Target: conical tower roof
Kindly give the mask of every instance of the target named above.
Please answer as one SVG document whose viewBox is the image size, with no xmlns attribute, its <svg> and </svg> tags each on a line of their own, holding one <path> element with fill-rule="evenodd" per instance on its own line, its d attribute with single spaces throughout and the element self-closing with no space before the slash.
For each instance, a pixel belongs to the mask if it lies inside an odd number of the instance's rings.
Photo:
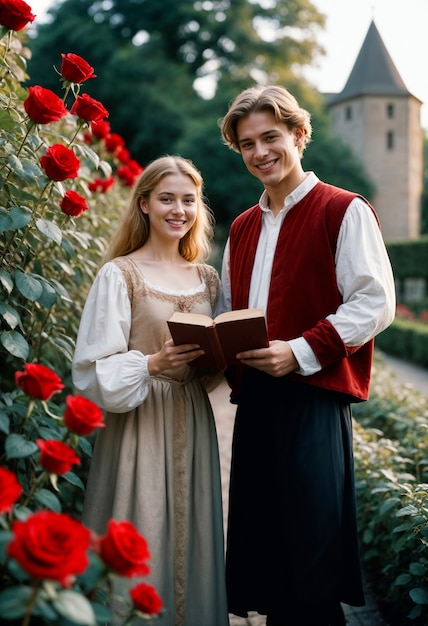
<svg viewBox="0 0 428 626">
<path fill-rule="evenodd" d="M 411 95 L 404 83 L 382 40 L 374 21 L 372 21 L 355 63 L 343 90 L 329 99 L 329 106 L 349 99 L 365 95 L 386 96 L 407 96 Z"/>
</svg>

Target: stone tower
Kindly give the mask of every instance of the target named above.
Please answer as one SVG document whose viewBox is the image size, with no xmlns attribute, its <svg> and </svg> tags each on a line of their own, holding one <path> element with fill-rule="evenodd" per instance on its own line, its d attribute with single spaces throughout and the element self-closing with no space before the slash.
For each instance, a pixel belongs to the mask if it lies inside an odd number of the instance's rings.
<svg viewBox="0 0 428 626">
<path fill-rule="evenodd" d="M 330 94 L 327 104 L 330 114 L 333 133 L 349 146 L 362 163 L 376 189 L 375 196 L 371 199 L 381 221 L 384 239 L 398 239 L 417 238 L 420 232 L 421 198 L 423 182 L 423 133 L 420 119 L 421 101 L 408 91 L 393 62 L 381 38 L 374 21 L 372 21 L 351 73 L 342 92 L 337 94 Z"/>
</svg>

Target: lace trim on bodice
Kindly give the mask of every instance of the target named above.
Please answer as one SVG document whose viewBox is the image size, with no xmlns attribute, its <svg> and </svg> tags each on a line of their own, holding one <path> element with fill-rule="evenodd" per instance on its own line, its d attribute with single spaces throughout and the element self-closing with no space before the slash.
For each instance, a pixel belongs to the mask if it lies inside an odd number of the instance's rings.
<svg viewBox="0 0 428 626">
<path fill-rule="evenodd" d="M 203 264 L 198 264 L 197 266 L 201 277 L 202 283 L 196 288 L 183 291 L 175 291 L 171 289 L 156 286 L 147 281 L 143 275 L 129 258 L 125 257 L 118 257 L 112 261 L 118 266 L 122 273 L 127 284 L 129 297 L 131 304 L 138 301 L 142 298 L 148 296 L 164 301 L 172 302 L 175 311 L 186 312 L 190 312 L 196 304 L 204 302 L 208 299 L 213 310 L 216 304 L 218 295 L 218 276 L 215 270 L 210 266 Z"/>
</svg>

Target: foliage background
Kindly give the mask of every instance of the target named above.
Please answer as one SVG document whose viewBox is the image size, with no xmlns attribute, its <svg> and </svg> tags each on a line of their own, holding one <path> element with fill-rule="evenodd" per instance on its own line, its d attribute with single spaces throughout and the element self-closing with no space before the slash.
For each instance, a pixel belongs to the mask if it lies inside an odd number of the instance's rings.
<svg viewBox="0 0 428 626">
<path fill-rule="evenodd" d="M 238 92 L 256 82 L 278 82 L 287 87 L 312 114 L 314 130 L 313 141 L 305 153 L 304 169 L 314 169 L 321 178 L 333 184 L 356 190 L 370 198 L 373 188 L 361 165 L 338 140 L 332 138 L 322 96 L 301 76 L 305 65 L 316 63 L 323 50 L 316 41 L 325 19 L 308 0 L 273 0 L 266 2 L 251 0 L 212 0 L 203 3 L 190 0 L 112 0 L 102 3 L 95 0 L 66 0 L 49 11 L 53 21 L 39 26 L 31 44 L 32 56 L 29 62 L 30 84 L 43 82 L 49 88 L 56 77 L 46 74 L 46 68 L 55 64 L 60 53 L 67 49 L 86 58 L 96 69 L 98 78 L 87 86 L 89 94 L 102 101 L 109 111 L 112 125 L 125 139 L 134 157 L 143 164 L 164 153 L 178 153 L 193 160 L 204 176 L 207 195 L 217 220 L 217 241 L 221 248 L 231 220 L 240 212 L 255 203 L 261 191 L 258 181 L 248 176 L 240 156 L 225 148 L 220 137 L 218 121 L 225 113 L 229 102 Z"/>
</svg>

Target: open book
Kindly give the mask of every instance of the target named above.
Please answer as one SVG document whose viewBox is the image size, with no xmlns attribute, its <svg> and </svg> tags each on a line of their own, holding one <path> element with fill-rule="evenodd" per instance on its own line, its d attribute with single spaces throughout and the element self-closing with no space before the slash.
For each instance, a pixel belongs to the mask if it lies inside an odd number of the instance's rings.
<svg viewBox="0 0 428 626">
<path fill-rule="evenodd" d="M 220 314 L 214 320 L 207 316 L 200 314 L 177 312 L 167 322 L 175 345 L 190 343 L 198 344 L 206 353 L 192 361 L 192 365 L 203 367 L 217 367 L 222 370 L 229 366 L 239 362 L 234 356 L 240 352 L 269 346 L 266 324 L 262 309 L 253 308 L 231 311 Z"/>
</svg>

